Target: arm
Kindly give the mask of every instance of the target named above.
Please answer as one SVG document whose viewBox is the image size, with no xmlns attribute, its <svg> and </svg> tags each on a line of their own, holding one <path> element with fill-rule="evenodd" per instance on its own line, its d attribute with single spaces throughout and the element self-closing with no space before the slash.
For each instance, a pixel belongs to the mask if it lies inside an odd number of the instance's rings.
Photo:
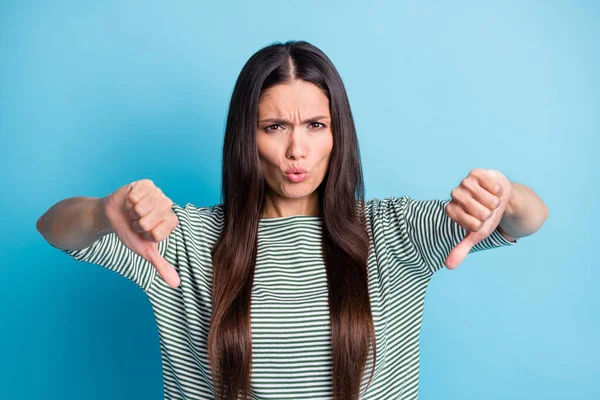
<svg viewBox="0 0 600 400">
<path fill-rule="evenodd" d="M 507 240 L 512 241 L 522 237 L 530 235 L 536 232 L 543 224 L 548 217 L 548 208 L 536 193 L 527 186 L 513 182 L 511 182 L 511 197 L 498 226 L 498 230 Z"/>
<path fill-rule="evenodd" d="M 143 179 L 122 186 L 110 195 L 101 198 L 87 197 L 75 197 L 62 200 L 50 208 L 37 222 L 37 228 L 47 242 L 77 260 L 99 265 L 114 271 L 135 282 L 146 292 L 150 289 L 157 271 L 166 283 L 175 288 L 180 282 L 174 266 L 173 251 L 167 255 L 169 246 L 176 249 L 179 220 L 176 213 L 181 209 L 168 198 L 148 179 Z"/>
<path fill-rule="evenodd" d="M 36 228 L 48 243 L 57 248 L 68 250 L 79 250 L 87 247 L 105 235 L 113 232 L 108 220 L 104 212 L 103 202 L 104 198 L 85 197 L 81 196 L 64 199 L 60 201 L 47 210 L 37 221 Z"/>
</svg>

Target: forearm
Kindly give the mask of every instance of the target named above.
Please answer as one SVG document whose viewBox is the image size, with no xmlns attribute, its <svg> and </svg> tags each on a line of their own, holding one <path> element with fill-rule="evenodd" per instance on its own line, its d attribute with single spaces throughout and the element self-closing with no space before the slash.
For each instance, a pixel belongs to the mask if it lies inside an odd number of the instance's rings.
<svg viewBox="0 0 600 400">
<path fill-rule="evenodd" d="M 499 224 L 502 231 L 515 238 L 519 238 L 533 234 L 540 228 L 548 217 L 548 208 L 536 193 L 527 186 L 513 182 L 511 182 L 511 196 L 507 207 Z"/>
<path fill-rule="evenodd" d="M 77 250 L 87 247 L 103 236 L 113 231 L 104 212 L 103 203 L 103 198 L 87 197 L 80 196 L 65 199 L 58 202 L 49 209 L 38 219 L 36 227 L 45 240 L 57 248 L 69 250 Z"/>
</svg>

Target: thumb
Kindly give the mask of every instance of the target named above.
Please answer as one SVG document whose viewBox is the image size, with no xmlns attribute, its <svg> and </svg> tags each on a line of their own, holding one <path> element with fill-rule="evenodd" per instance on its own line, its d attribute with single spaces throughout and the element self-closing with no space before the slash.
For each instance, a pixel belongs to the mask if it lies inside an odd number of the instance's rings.
<svg viewBox="0 0 600 400">
<path fill-rule="evenodd" d="M 177 288 L 180 283 L 180 279 L 175 269 L 159 252 L 157 246 L 152 246 L 148 253 L 148 261 L 154 266 L 158 273 L 169 286 L 173 288 Z"/>
<path fill-rule="evenodd" d="M 448 269 L 453 269 L 457 267 L 464 259 L 468 254 L 472 247 L 480 241 L 476 232 L 469 232 L 463 240 L 453 249 L 445 260 L 445 264 Z"/>
</svg>

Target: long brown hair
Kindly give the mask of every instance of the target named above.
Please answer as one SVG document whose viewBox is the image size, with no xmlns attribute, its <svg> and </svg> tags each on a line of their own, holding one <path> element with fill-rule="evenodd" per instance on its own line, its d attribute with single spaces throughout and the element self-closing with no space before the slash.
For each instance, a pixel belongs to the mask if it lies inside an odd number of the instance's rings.
<svg viewBox="0 0 600 400">
<path fill-rule="evenodd" d="M 357 137 L 348 98 L 341 78 L 329 58 L 318 48 L 304 41 L 289 41 L 284 44 L 276 43 L 258 50 L 245 64 L 236 82 L 230 102 L 224 141 L 222 173 L 222 200 L 224 208 L 224 227 L 212 250 L 213 275 L 211 325 L 208 338 L 208 350 L 216 399 L 231 400 L 249 398 L 252 358 L 250 307 L 257 249 L 257 235 L 259 219 L 262 212 L 265 183 L 257 149 L 256 138 L 259 99 L 263 91 L 275 85 L 299 79 L 315 84 L 328 96 L 330 106 L 333 146 L 328 171 L 318 189 L 323 222 L 322 247 L 328 282 L 333 374 L 333 395 L 335 400 L 355 400 L 359 398 L 361 379 L 368 357 L 370 344 L 373 353 L 372 376 L 375 364 L 375 334 L 368 288 L 368 268 L 369 241 L 364 212 L 364 185 Z"/>
</svg>

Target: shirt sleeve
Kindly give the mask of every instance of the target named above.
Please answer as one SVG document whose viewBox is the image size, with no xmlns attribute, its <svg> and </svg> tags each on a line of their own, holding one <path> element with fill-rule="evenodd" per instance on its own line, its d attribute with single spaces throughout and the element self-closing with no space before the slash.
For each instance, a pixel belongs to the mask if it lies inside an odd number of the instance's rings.
<svg viewBox="0 0 600 400">
<path fill-rule="evenodd" d="M 420 260 L 427 273 L 432 274 L 445 267 L 445 260 L 455 246 L 462 241 L 467 234 L 466 230 L 448 216 L 444 209 L 451 199 L 416 200 L 406 196 L 402 197 L 389 197 L 383 200 L 380 211 L 387 221 L 386 235 L 388 243 L 404 243 L 412 248 L 412 250 L 400 249 L 400 246 L 391 247 L 392 255 L 398 257 L 405 257 L 409 254 Z M 518 240 L 512 242 L 506 239 L 496 228 L 490 235 L 472 247 L 469 254 L 488 249 L 514 245 Z"/>
<path fill-rule="evenodd" d="M 98 265 L 113 271 L 130 280 L 137 284 L 144 292 L 148 292 L 155 278 L 158 274 L 156 270 L 152 264 L 123 244 L 118 237 L 115 232 L 103 236 L 86 248 L 75 250 L 59 249 L 73 258 L 78 261 L 86 262 Z M 158 251 L 167 261 L 177 269 L 176 264 L 176 253 L 177 243 L 181 235 L 180 231 L 181 219 L 180 217 L 180 223 L 170 234 L 166 239 L 158 243 Z M 179 218 L 183 210 L 178 204 L 173 204 L 172 209 Z"/>
</svg>

